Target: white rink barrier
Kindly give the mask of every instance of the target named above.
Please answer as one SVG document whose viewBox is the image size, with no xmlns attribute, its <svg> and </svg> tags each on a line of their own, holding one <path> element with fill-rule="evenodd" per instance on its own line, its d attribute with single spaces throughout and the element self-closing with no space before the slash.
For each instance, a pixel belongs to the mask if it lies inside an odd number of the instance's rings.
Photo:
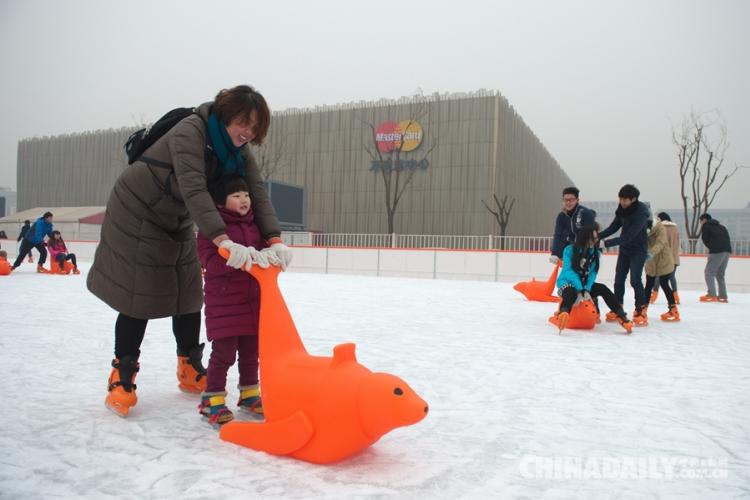
<svg viewBox="0 0 750 500">
<path fill-rule="evenodd" d="M 376 276 L 511 282 L 525 281 L 531 279 L 546 280 L 554 268 L 548 261 L 549 253 L 466 250 L 397 249 L 327 248 L 304 246 L 293 246 L 294 258 L 289 270 L 296 272 L 342 274 Z M 706 256 L 683 255 L 677 273 L 679 288 L 687 290 L 705 290 L 704 271 Z M 731 257 L 725 280 L 730 292 L 750 292 L 750 257 Z M 68 248 L 81 261 L 92 261 L 97 242 L 85 241 L 67 241 Z M 603 255 L 599 280 L 610 285 L 614 277 L 616 255 Z M 9 260 L 14 259 L 17 253 L 16 240 L 0 240 L 0 246 L 9 253 Z"/>
</svg>

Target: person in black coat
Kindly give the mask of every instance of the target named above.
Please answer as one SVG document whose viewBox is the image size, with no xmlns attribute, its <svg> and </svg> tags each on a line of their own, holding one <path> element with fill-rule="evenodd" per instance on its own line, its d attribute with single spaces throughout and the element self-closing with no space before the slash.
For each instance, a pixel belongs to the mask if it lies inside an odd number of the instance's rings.
<svg viewBox="0 0 750 500">
<path fill-rule="evenodd" d="M 580 229 L 587 226 L 590 227 L 594 226 L 595 218 L 594 212 L 583 205 L 579 204 L 579 190 L 575 187 L 568 187 L 563 190 L 562 195 L 563 210 L 559 212 L 556 219 L 550 259 L 550 263 L 557 264 L 561 258 L 562 260 L 563 252 L 566 246 L 575 242 L 576 236 Z"/>
<path fill-rule="evenodd" d="M 20 247 L 20 243 L 25 236 L 28 232 L 31 226 L 30 220 L 25 220 L 17 240 Z M 28 262 L 33 264 L 33 257 L 31 249 L 29 249 L 28 254 Z"/>
<path fill-rule="evenodd" d="M 647 228 L 650 212 L 647 206 L 639 201 L 640 191 L 633 184 L 625 184 L 618 193 L 619 205 L 615 213 L 615 218 L 607 229 L 600 232 L 600 239 L 605 248 L 619 246 L 614 285 L 614 292 L 621 305 L 624 301 L 625 283 L 626 276 L 630 273 L 630 283 L 633 289 L 635 298 L 635 311 L 633 319 L 636 326 L 644 326 L 648 323 L 645 311 L 648 301 L 644 293 L 644 287 L 642 277 L 644 266 L 648 256 L 647 233 Z M 619 230 L 621 230 L 619 237 L 604 240 Z M 607 321 L 616 321 L 608 314 Z"/>
<path fill-rule="evenodd" d="M 699 298 L 704 302 L 727 302 L 728 298 L 725 280 L 725 274 L 729 259 L 732 250 L 730 237 L 726 227 L 722 225 L 709 214 L 704 212 L 699 219 L 701 226 L 701 238 L 709 253 L 704 273 L 704 277 L 707 285 L 707 294 Z M 715 282 L 718 282 L 719 291 L 717 296 Z"/>
</svg>

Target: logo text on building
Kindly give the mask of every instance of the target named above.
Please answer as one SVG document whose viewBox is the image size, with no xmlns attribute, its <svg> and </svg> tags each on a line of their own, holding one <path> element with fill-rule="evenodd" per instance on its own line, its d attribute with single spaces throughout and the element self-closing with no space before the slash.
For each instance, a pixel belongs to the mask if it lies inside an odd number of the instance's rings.
<svg viewBox="0 0 750 500">
<path fill-rule="evenodd" d="M 386 153 L 398 150 L 406 152 L 414 150 L 421 144 L 423 136 L 423 131 L 421 125 L 415 121 L 411 120 L 405 120 L 400 122 L 388 121 L 382 123 L 376 128 L 375 135 L 375 139 L 379 151 Z"/>
</svg>

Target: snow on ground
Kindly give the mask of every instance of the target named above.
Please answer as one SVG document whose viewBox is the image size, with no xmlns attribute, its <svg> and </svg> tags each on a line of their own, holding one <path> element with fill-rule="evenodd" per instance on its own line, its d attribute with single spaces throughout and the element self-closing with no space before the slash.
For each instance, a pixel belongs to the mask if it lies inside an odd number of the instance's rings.
<svg viewBox="0 0 750 500">
<path fill-rule="evenodd" d="M 568 331 L 561 337 L 546 321 L 554 305 L 528 302 L 508 284 L 286 273 L 281 279 L 282 290 L 310 353 L 329 355 L 334 344 L 356 341 L 359 361 L 371 369 L 401 375 L 430 405 L 430 413 L 422 423 L 393 431 L 363 453 L 340 464 L 321 466 L 260 453 L 222 441 L 196 413 L 197 398 L 178 392 L 174 375 L 175 349 L 170 320 L 152 321 L 146 334 L 138 380 L 139 403 L 127 419 L 117 418 L 103 406 L 112 355 L 114 312 L 87 292 L 83 276 L 43 276 L 26 263 L 11 277 L 0 277 L 0 367 L 4 384 L 4 408 L 0 421 L 0 498 L 230 498 L 736 498 L 750 495 L 750 337 L 745 326 L 750 295 L 730 294 L 730 304 L 698 304 L 698 292 L 681 291 L 683 321 L 677 325 L 657 322 L 626 337 L 617 325 L 603 323 L 592 332 Z M 230 374 L 230 401 L 236 399 L 237 374 Z M 652 310 L 664 310 L 663 298 Z"/>
</svg>

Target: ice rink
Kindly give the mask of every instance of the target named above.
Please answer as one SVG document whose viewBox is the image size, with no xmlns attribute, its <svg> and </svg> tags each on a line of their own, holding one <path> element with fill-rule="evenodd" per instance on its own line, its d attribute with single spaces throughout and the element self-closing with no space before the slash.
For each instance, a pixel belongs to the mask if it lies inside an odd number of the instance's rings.
<svg viewBox="0 0 750 500">
<path fill-rule="evenodd" d="M 0 276 L 0 368 L 5 382 L 0 431 L 0 497 L 7 498 L 444 498 L 672 498 L 721 499 L 750 497 L 750 338 L 744 313 L 750 310 L 750 294 L 730 294 L 730 304 L 699 304 L 698 292 L 680 291 L 682 322 L 664 325 L 657 316 L 666 309 L 663 297 L 651 309 L 651 325 L 628 336 L 615 324 L 602 323 L 593 331 L 567 331 L 560 337 L 547 320 L 555 305 L 528 302 L 507 283 L 427 280 L 290 273 L 281 276 L 281 288 L 309 353 L 329 356 L 334 344 L 355 341 L 360 362 L 371 369 L 401 375 L 430 405 L 430 413 L 422 423 L 393 431 L 363 453 L 339 464 L 321 466 L 260 453 L 219 440 L 216 432 L 197 413 L 198 398 L 178 392 L 174 373 L 175 349 L 170 320 L 151 321 L 146 334 L 137 382 L 139 402 L 127 419 L 118 418 L 104 407 L 116 313 L 85 290 L 86 263 L 80 276 L 40 276 L 26 263 L 13 276 Z M 231 372 L 228 402 L 235 406 L 237 373 Z"/>
</svg>

